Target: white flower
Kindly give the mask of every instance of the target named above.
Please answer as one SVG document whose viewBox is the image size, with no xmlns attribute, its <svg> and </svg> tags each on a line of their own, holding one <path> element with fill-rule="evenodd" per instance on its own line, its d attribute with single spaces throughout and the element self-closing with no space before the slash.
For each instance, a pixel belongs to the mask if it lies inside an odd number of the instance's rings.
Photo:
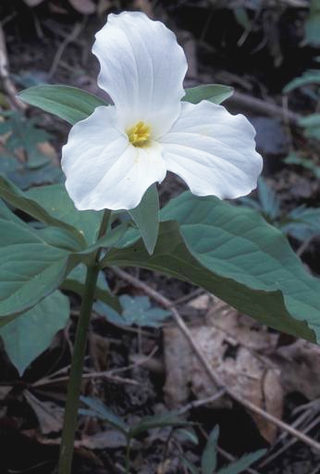
<svg viewBox="0 0 320 474">
<path fill-rule="evenodd" d="M 196 105 L 180 101 L 184 95 L 183 81 L 187 68 L 186 58 L 173 33 L 160 22 L 150 20 L 145 14 L 137 12 L 124 12 L 118 15 L 110 14 L 106 25 L 97 33 L 93 51 L 100 63 L 101 68 L 98 79 L 99 86 L 108 93 L 114 102 L 114 106 L 100 106 L 86 119 L 74 125 L 62 153 L 62 167 L 65 174 L 67 191 L 79 210 L 132 209 L 139 204 L 146 190 L 155 182 L 162 182 L 168 170 L 177 174 L 186 182 L 192 192 L 198 196 L 213 195 L 222 198 L 236 198 L 247 194 L 256 187 L 258 177 L 262 168 L 262 159 L 255 150 L 254 129 L 243 115 L 230 115 L 223 107 L 204 100 Z"/>
</svg>

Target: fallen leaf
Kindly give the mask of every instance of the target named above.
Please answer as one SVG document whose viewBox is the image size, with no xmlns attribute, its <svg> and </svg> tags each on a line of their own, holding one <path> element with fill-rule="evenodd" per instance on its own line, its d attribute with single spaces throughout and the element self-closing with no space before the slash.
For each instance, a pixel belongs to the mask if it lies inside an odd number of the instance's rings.
<svg viewBox="0 0 320 474">
<path fill-rule="evenodd" d="M 295 392 L 302 393 L 307 399 L 312 400 L 316 399 L 320 397 L 320 374 L 319 370 L 320 364 L 320 346 L 300 339 L 291 344 L 279 347 L 272 357 L 272 359 L 281 369 L 281 380 L 286 393 Z"/>
<path fill-rule="evenodd" d="M 12 386 L 0 386 L 0 400 L 5 400 L 5 399 L 9 393 L 12 389 Z"/>
<path fill-rule="evenodd" d="M 63 418 L 64 410 L 60 407 L 54 403 L 49 401 L 42 401 L 35 397 L 30 391 L 26 390 L 23 392 L 27 401 L 33 410 L 38 419 L 40 430 L 44 435 L 60 431 L 62 428 L 63 422 Z"/>
<path fill-rule="evenodd" d="M 274 416 L 281 419 L 283 406 L 283 392 L 280 380 L 280 370 L 265 356 L 265 352 L 275 347 L 279 336 L 267 332 L 262 326 L 256 326 L 251 319 L 241 316 L 233 309 L 221 302 L 217 302 L 206 316 L 207 324 L 190 329 L 194 341 L 204 354 L 222 384 L 230 389 L 240 397 L 249 401 Z M 190 390 L 199 399 L 206 398 L 213 395 L 218 389 L 211 381 L 178 328 L 169 328 L 164 330 L 166 375 L 166 381 L 164 389 L 168 403 L 175 406 L 186 402 L 190 395 Z M 276 427 L 256 415 L 251 414 L 262 436 L 270 442 L 274 440 L 277 431 Z M 212 404 L 212 408 L 232 408 L 232 401 L 226 396 L 218 399 Z"/>
</svg>

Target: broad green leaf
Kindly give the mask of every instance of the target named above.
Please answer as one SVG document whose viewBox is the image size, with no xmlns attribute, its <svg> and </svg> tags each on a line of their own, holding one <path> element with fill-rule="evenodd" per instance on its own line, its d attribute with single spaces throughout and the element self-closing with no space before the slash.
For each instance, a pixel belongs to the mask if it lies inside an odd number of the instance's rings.
<svg viewBox="0 0 320 474">
<path fill-rule="evenodd" d="M 217 425 L 211 432 L 202 455 L 201 462 L 201 466 L 202 474 L 213 474 L 216 469 L 217 465 L 217 446 L 219 434 L 219 428 Z"/>
<path fill-rule="evenodd" d="M 91 397 L 83 397 L 83 396 L 79 399 L 90 409 L 84 414 L 98 418 L 107 422 L 112 426 L 116 428 L 127 436 L 129 431 L 129 427 L 124 420 L 114 413 L 99 400 Z"/>
<path fill-rule="evenodd" d="M 85 238 L 87 243 L 90 244 L 96 242 L 100 226 L 100 223 L 103 215 L 103 211 L 78 211 L 75 207 L 66 190 L 64 185 L 60 184 L 45 186 L 32 188 L 24 194 L 25 196 L 42 207 L 51 217 L 76 228 Z"/>
<path fill-rule="evenodd" d="M 232 96 L 234 91 L 232 87 L 218 84 L 212 84 L 210 85 L 203 85 L 191 88 L 185 90 L 186 93 L 182 100 L 193 104 L 197 104 L 203 100 L 207 100 L 216 104 L 220 104 L 227 99 Z"/>
<path fill-rule="evenodd" d="M 187 192 L 174 199 L 162 211 L 162 220 L 176 220 L 179 224 L 172 222 L 161 222 L 158 242 L 154 253 L 151 257 L 145 251 L 141 240 L 124 249 L 112 249 L 104 258 L 100 265 L 132 265 L 162 272 L 193 283 L 203 287 L 242 312 L 276 329 L 316 342 L 320 342 L 320 282 L 306 272 L 281 232 L 268 224 L 261 216 L 251 209 L 237 207 L 213 197 L 198 198 Z"/>
<path fill-rule="evenodd" d="M 64 279 L 66 275 L 76 263 L 68 251 L 49 245 L 43 238 L 41 234 L 29 227 L 16 221 L 11 221 L 4 219 L 0 219 L 0 316 L 0 326 L 8 323 L 15 316 L 29 309 L 55 290 Z"/>
<path fill-rule="evenodd" d="M 35 359 L 48 348 L 57 332 L 65 327 L 69 317 L 69 302 L 68 298 L 58 291 L 56 291 L 45 298 L 30 310 L 22 314 L 17 318 L 5 326 L 0 328 L 0 335 L 4 342 L 5 349 L 11 361 L 16 368 L 21 376 L 25 370 L 31 363 Z"/>
<path fill-rule="evenodd" d="M 243 472 L 248 469 L 251 465 L 259 459 L 267 452 L 264 448 L 253 453 L 250 453 L 243 456 L 238 460 L 219 470 L 217 474 L 239 474 Z"/>
<path fill-rule="evenodd" d="M 22 225 L 27 225 L 17 216 L 16 216 L 4 202 L 4 201 L 0 199 L 0 218 L 6 220 L 15 222 Z"/>
<path fill-rule="evenodd" d="M 84 236 L 71 225 L 58 219 L 51 215 L 38 203 L 27 194 L 23 192 L 12 183 L 0 176 L 0 197 L 10 204 L 28 214 L 37 220 L 51 226 L 63 227 L 68 231 L 74 234 L 75 238 L 79 241 L 79 244 L 85 245 Z"/>
<path fill-rule="evenodd" d="M 85 288 L 86 266 L 83 264 L 81 264 L 76 267 L 70 272 L 65 280 L 60 287 L 65 290 L 71 291 L 81 296 L 83 296 Z M 110 293 L 110 289 L 103 273 L 101 271 L 99 274 L 97 283 L 95 291 L 95 298 L 107 305 L 107 307 L 116 312 L 116 314 L 121 311 L 121 306 L 118 299 Z"/>
<path fill-rule="evenodd" d="M 73 125 L 77 122 L 86 118 L 93 113 L 95 108 L 102 105 L 106 106 L 107 104 L 101 99 L 83 90 L 73 87 L 61 85 L 39 85 L 20 92 L 19 96 L 21 100 L 31 105 L 38 107 L 44 111 L 51 113 L 57 116 Z"/>
<path fill-rule="evenodd" d="M 165 319 L 171 315 L 171 312 L 158 307 L 152 307 L 149 298 L 145 296 L 140 296 L 132 297 L 128 295 L 122 295 L 119 299 L 122 309 L 120 316 L 119 311 L 115 311 L 107 305 L 101 302 L 96 303 L 95 310 L 98 314 L 105 316 L 108 321 L 117 325 L 124 326 L 130 326 L 135 325 L 149 327 L 161 327 Z"/>
<path fill-rule="evenodd" d="M 83 245 L 80 245 L 78 238 L 76 238 L 74 234 L 61 227 L 46 227 L 38 230 L 37 232 L 40 237 L 43 238 L 46 243 L 54 247 L 60 248 L 67 251 L 72 252 L 80 252 L 84 250 Z"/>
<path fill-rule="evenodd" d="M 134 209 L 128 211 L 133 220 L 137 226 L 140 232 L 148 253 L 152 254 L 154 250 L 158 236 L 159 226 L 159 199 L 156 185 L 154 183 L 146 192 L 140 204 Z"/>
</svg>

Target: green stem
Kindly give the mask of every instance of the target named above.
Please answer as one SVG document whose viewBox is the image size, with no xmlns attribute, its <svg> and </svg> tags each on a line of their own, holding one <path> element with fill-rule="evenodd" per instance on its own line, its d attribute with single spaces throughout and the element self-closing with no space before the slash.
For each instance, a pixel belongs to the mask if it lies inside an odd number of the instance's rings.
<svg viewBox="0 0 320 474">
<path fill-rule="evenodd" d="M 95 254 L 91 265 L 88 265 L 87 270 L 85 285 L 75 341 L 67 393 L 67 398 L 61 443 L 60 447 L 59 468 L 59 474 L 70 474 L 71 470 L 73 454 L 75 433 L 77 426 L 77 417 L 81 387 L 82 376 L 86 347 L 87 335 L 94 298 L 97 280 L 100 269 L 98 263 L 101 251 L 100 248 Z M 100 227 L 99 238 L 103 236 L 107 229 L 110 216 L 110 211 L 105 211 Z"/>
<path fill-rule="evenodd" d="M 127 443 L 125 459 L 125 470 L 126 474 L 129 474 L 130 460 L 130 456 L 131 440 L 129 439 L 127 439 Z"/>
</svg>

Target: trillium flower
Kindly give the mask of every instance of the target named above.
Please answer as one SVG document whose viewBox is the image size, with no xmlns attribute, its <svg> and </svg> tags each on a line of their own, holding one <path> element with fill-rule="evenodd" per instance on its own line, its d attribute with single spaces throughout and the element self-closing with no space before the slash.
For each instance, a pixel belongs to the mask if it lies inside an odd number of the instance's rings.
<svg viewBox="0 0 320 474">
<path fill-rule="evenodd" d="M 247 194 L 256 187 L 258 177 L 262 168 L 262 158 L 255 150 L 254 129 L 243 115 L 233 116 L 223 107 L 204 100 L 196 105 L 181 101 L 184 95 L 183 82 L 187 69 L 187 61 L 182 48 L 178 45 L 175 35 L 160 22 L 150 20 L 145 14 L 138 12 L 124 12 L 118 15 L 110 14 L 106 25 L 97 33 L 93 51 L 100 63 L 98 82 L 100 88 L 107 92 L 115 105 L 97 107 L 92 115 L 74 125 L 62 153 L 62 167 L 65 174 L 67 191 L 79 210 L 132 209 L 139 204 L 146 190 L 155 182 L 162 182 L 168 170 L 175 173 L 186 182 L 192 193 L 199 196 L 212 195 L 222 198 L 236 198 Z"/>
</svg>

